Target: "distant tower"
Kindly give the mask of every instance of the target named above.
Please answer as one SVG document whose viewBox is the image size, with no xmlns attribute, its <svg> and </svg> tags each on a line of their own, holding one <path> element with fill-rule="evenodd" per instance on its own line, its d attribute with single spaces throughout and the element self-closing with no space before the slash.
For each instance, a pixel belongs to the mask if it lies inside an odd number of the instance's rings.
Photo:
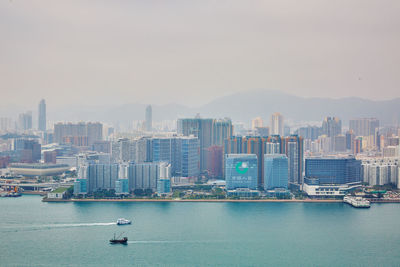
<svg viewBox="0 0 400 267">
<path fill-rule="evenodd" d="M 146 107 L 145 116 L 145 127 L 146 131 L 152 131 L 152 109 L 151 105 L 149 105 Z"/>
<path fill-rule="evenodd" d="M 38 130 L 42 131 L 46 131 L 46 104 L 44 99 L 42 99 L 39 104 L 38 109 Z"/>
<path fill-rule="evenodd" d="M 284 134 L 284 120 L 283 116 L 279 113 L 273 113 L 271 117 L 271 134 L 274 135 L 279 135 L 283 136 Z"/>
</svg>

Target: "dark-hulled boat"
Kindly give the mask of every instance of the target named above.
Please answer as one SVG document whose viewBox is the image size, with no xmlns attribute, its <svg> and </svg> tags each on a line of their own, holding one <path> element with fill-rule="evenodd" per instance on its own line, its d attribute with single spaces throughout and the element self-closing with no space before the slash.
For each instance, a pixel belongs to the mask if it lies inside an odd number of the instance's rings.
<svg viewBox="0 0 400 267">
<path fill-rule="evenodd" d="M 114 238 L 112 239 L 110 239 L 110 243 L 113 244 L 127 244 L 128 239 L 127 237 L 123 237 L 121 240 L 120 237 L 122 234 L 116 238 L 114 233 Z"/>
</svg>

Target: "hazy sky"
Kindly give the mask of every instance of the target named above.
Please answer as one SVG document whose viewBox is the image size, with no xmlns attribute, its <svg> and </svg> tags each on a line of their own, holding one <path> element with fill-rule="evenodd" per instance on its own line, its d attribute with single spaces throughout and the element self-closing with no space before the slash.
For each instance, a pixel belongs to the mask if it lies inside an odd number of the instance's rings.
<svg viewBox="0 0 400 267">
<path fill-rule="evenodd" d="M 332 97 L 357 96 L 373 99 L 386 99 L 400 96 L 400 0 L 330 0 L 256 1 L 216 0 L 146 1 L 111 0 L 104 1 L 4 0 L 0 2 L 0 77 L 1 105 L 14 104 L 36 106 L 42 96 L 46 99 L 49 106 L 87 103 L 93 105 L 108 103 L 114 104 L 139 102 L 144 103 L 162 104 L 175 102 L 195 106 L 205 103 L 217 97 L 241 91 L 260 89 L 272 89 L 298 95 Z"/>
</svg>

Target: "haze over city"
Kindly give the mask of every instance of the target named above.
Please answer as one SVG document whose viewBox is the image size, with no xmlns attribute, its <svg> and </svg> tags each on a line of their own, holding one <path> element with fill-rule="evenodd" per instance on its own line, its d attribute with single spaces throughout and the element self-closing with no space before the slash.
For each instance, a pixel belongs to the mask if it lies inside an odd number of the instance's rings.
<svg viewBox="0 0 400 267">
<path fill-rule="evenodd" d="M 1 105 L 31 108 L 42 98 L 46 98 L 50 108 L 78 105 L 91 105 L 141 103 L 163 104 L 174 103 L 184 104 L 193 107 L 203 105 L 219 97 L 241 92 L 256 90 L 274 90 L 299 96 L 339 98 L 353 96 L 375 100 L 389 99 L 400 97 L 399 53 L 400 39 L 398 32 L 400 22 L 398 1 L 327 1 L 200 1 L 94 1 L 13 1 L 0 2 L 0 30 L 2 37 L 0 44 L 0 68 L 2 97 L 8 100 Z"/>
</svg>

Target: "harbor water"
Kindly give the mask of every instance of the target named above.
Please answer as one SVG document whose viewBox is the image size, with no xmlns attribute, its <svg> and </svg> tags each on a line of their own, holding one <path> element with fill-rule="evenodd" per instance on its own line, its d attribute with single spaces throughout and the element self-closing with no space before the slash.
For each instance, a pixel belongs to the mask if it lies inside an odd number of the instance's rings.
<svg viewBox="0 0 400 267">
<path fill-rule="evenodd" d="M 0 266 L 400 266 L 400 204 L 372 204 L 370 209 L 356 209 L 344 203 L 188 203 L 177 202 L 165 203 L 161 202 L 143 203 L 130 202 L 126 203 L 109 202 L 61 203 L 49 203 L 41 202 L 41 196 L 24 196 L 17 198 L 0 198 Z M 123 233 L 129 240 L 127 245 L 112 245 L 108 242 L 115 234 Z M 133 221 L 131 225 L 118 226 L 115 221 L 119 218 L 126 218 Z"/>
</svg>

